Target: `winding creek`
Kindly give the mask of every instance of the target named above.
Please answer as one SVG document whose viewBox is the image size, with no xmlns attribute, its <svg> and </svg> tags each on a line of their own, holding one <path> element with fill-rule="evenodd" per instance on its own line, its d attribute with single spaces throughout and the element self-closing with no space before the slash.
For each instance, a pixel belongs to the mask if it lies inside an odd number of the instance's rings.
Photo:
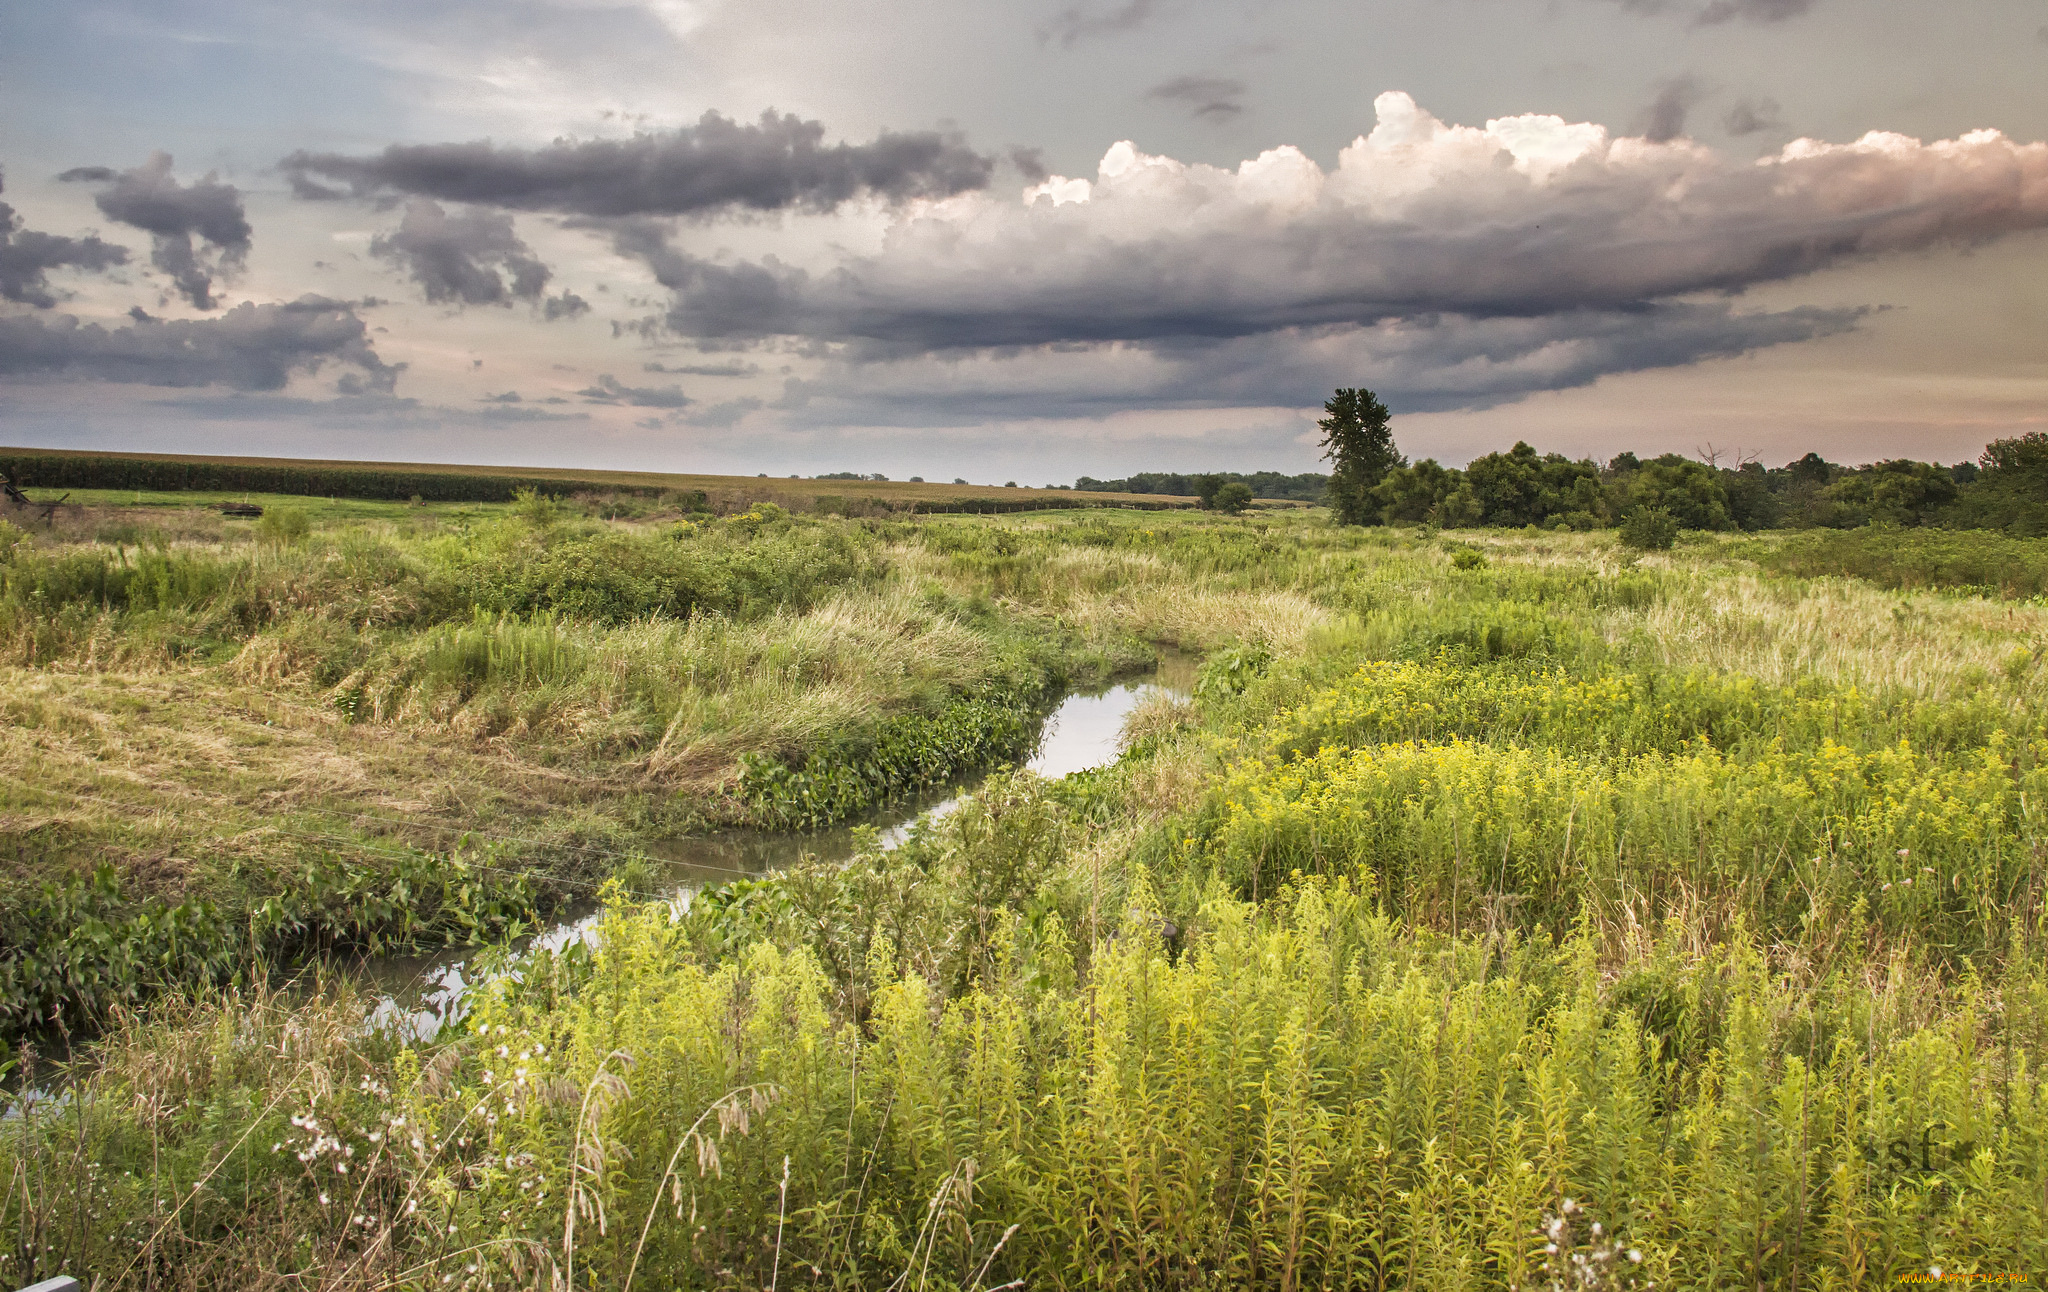
<svg viewBox="0 0 2048 1292">
<path fill-rule="evenodd" d="M 832 862 L 853 856 L 857 827 L 875 828 L 885 849 L 900 845 L 920 818 L 945 816 L 970 795 L 983 777 L 975 775 L 921 795 L 903 799 L 859 822 L 816 832 L 737 830 L 673 839 L 649 847 L 674 895 L 685 900 L 702 887 L 770 872 L 809 856 Z M 1119 755 L 1119 738 L 1128 715 L 1156 691 L 1184 695 L 1192 689 L 1196 664 L 1193 657 L 1163 651 L 1159 667 L 1147 674 L 1068 694 L 1047 717 L 1027 769 L 1054 779 L 1112 763 Z M 460 948 L 429 956 L 387 957 L 365 961 L 361 967 L 382 991 L 368 1021 L 373 1028 L 395 1028 L 410 1038 L 426 1039 L 465 1013 L 464 1000 L 472 984 L 467 972 L 475 948 Z M 557 949 L 577 937 L 588 937 L 598 915 L 594 909 L 582 909 L 532 938 L 530 945 Z"/>
</svg>

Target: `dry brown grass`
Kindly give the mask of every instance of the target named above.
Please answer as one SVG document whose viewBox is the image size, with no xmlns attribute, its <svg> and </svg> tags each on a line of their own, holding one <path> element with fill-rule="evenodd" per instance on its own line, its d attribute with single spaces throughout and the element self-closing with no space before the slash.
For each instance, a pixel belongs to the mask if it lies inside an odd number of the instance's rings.
<svg viewBox="0 0 2048 1292">
<path fill-rule="evenodd" d="M 1745 673 L 1780 685 L 1811 677 L 1867 689 L 1896 688 L 1931 699 L 1956 699 L 2001 690 L 2017 700 L 2019 683 L 2038 676 L 2038 666 L 2030 666 L 2016 679 L 2009 674 L 2017 652 L 2038 655 L 2048 643 L 2048 608 L 1978 598 L 1889 592 L 1855 580 L 1823 579 L 1790 583 L 1723 571 L 1709 578 L 1695 572 L 1685 592 L 1667 597 L 1641 615 L 1610 619 L 1607 630 L 1615 637 L 1637 626 L 1650 634 L 1663 664 Z"/>
<path fill-rule="evenodd" d="M 532 748 L 509 742 L 475 742 L 448 732 L 346 722 L 315 697 L 288 689 L 239 686 L 227 677 L 198 669 L 171 673 L 87 672 L 0 668 L 0 801 L 16 826 L 7 830 L 19 852 L 68 857 L 74 867 L 109 859 L 167 896 L 214 877 L 235 860 L 276 861 L 361 836 L 444 850 L 464 828 L 516 830 L 537 819 L 575 810 L 633 788 L 618 777 L 543 765 Z"/>
</svg>

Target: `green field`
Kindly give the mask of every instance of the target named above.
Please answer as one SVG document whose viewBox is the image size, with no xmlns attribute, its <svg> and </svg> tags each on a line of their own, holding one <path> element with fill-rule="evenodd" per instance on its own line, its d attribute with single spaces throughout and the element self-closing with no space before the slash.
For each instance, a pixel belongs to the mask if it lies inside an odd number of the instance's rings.
<svg viewBox="0 0 2048 1292">
<path fill-rule="evenodd" d="M 2047 610 L 2030 582 L 2048 542 L 1984 534 L 1688 535 L 1670 553 L 1626 553 L 1609 533 L 1333 527 L 1326 513 L 1055 510 L 1002 516 L 830 515 L 762 499 L 531 497 L 517 503 L 278 500 L 254 523 L 131 489 L 37 527 L 0 529 L 1 1012 L 22 1058 L 14 1087 L 69 1097 L 0 1124 L 0 1281 L 72 1272 L 105 1288 L 739 1287 L 1861 1288 L 1927 1275 L 2037 1275 L 2048 1244 Z M 725 825 L 814 826 L 1019 755 L 1028 718 L 1064 690 L 1141 669 L 1165 646 L 1203 657 L 1196 694 L 1139 709 L 1115 764 L 1056 782 L 1003 772 L 903 845 L 669 896 L 651 855 L 664 838 Z M 352 953 L 504 940 L 601 890 L 597 943 L 529 961 L 430 1042 L 366 1030 Z"/>
</svg>

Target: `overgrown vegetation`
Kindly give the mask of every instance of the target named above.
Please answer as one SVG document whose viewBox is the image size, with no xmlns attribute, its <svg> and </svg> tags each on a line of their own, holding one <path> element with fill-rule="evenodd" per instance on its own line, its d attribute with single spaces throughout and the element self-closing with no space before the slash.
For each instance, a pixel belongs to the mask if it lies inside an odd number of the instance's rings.
<svg viewBox="0 0 2048 1292">
<path fill-rule="evenodd" d="M 1764 566 L 1778 572 L 1806 576 L 1833 574 L 1860 578 L 1893 589 L 1951 589 L 2010 599 L 2048 597 L 2048 539 L 2008 537 L 1997 533 L 1921 529 L 1906 531 L 1890 527 L 1873 527 L 1865 529 L 1804 534 L 1761 551 Z"/>
<path fill-rule="evenodd" d="M 463 1023 L 424 1043 L 360 1026 L 367 1004 L 330 981 L 288 998 L 252 985 L 107 1009 L 112 1026 L 74 1072 L 68 1101 L 0 1125 L 10 1278 L 77 1270 L 115 1287 L 957 1287 L 1527 1288 L 1587 1271 L 1669 1288 L 1873 1287 L 1909 1276 L 2025 1274 L 2048 1243 L 2048 945 L 2044 921 L 2048 607 L 1798 573 L 1807 538 L 1687 539 L 1667 551 L 1623 552 L 1613 535 L 1334 528 L 1323 517 L 1105 514 L 879 524 L 773 518 L 678 539 L 659 518 L 603 534 L 532 508 L 382 536 L 417 583 L 362 619 L 289 609 L 224 652 L 147 659 L 195 688 L 252 676 L 324 706 L 330 743 L 404 733 L 448 749 L 554 750 L 553 775 L 627 777 L 794 822 L 929 777 L 1063 678 L 1107 675 L 1159 641 L 1206 654 L 1195 698 L 1145 710 L 1116 764 L 1053 783 L 1004 774 L 902 844 L 656 900 L 615 883 L 594 935 L 488 981 Z M 482 605 L 462 579 L 495 551 L 595 541 L 711 545 L 798 569 L 837 542 L 852 554 L 829 596 L 760 598 L 726 614 Z M 9 776 L 60 790 L 110 730 L 143 747 L 142 717 L 104 697 L 90 722 L 60 706 L 126 635 L 165 632 L 162 607 L 104 601 L 35 668 L 10 673 Z M 250 587 L 339 543 L 318 527 L 302 544 L 238 552 Z M 331 684 L 298 661 L 347 650 Z"/>
</svg>

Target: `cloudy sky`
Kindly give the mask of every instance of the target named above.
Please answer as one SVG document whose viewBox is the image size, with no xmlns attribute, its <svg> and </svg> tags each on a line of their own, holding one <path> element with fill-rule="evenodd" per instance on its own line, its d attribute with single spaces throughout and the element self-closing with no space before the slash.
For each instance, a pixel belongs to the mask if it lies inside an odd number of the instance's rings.
<svg viewBox="0 0 2048 1292">
<path fill-rule="evenodd" d="M 1369 385 L 1391 404 L 1403 448 L 1451 463 L 1514 441 L 1603 458 L 1621 449 L 1844 459 L 1974 457 L 1986 440 L 2048 424 L 2048 0 L 979 0 L 77 0 L 0 4 L 0 444 L 788 474 L 844 469 L 1038 484 L 1149 469 L 1315 469 L 1317 407 L 1335 385 Z"/>
</svg>

